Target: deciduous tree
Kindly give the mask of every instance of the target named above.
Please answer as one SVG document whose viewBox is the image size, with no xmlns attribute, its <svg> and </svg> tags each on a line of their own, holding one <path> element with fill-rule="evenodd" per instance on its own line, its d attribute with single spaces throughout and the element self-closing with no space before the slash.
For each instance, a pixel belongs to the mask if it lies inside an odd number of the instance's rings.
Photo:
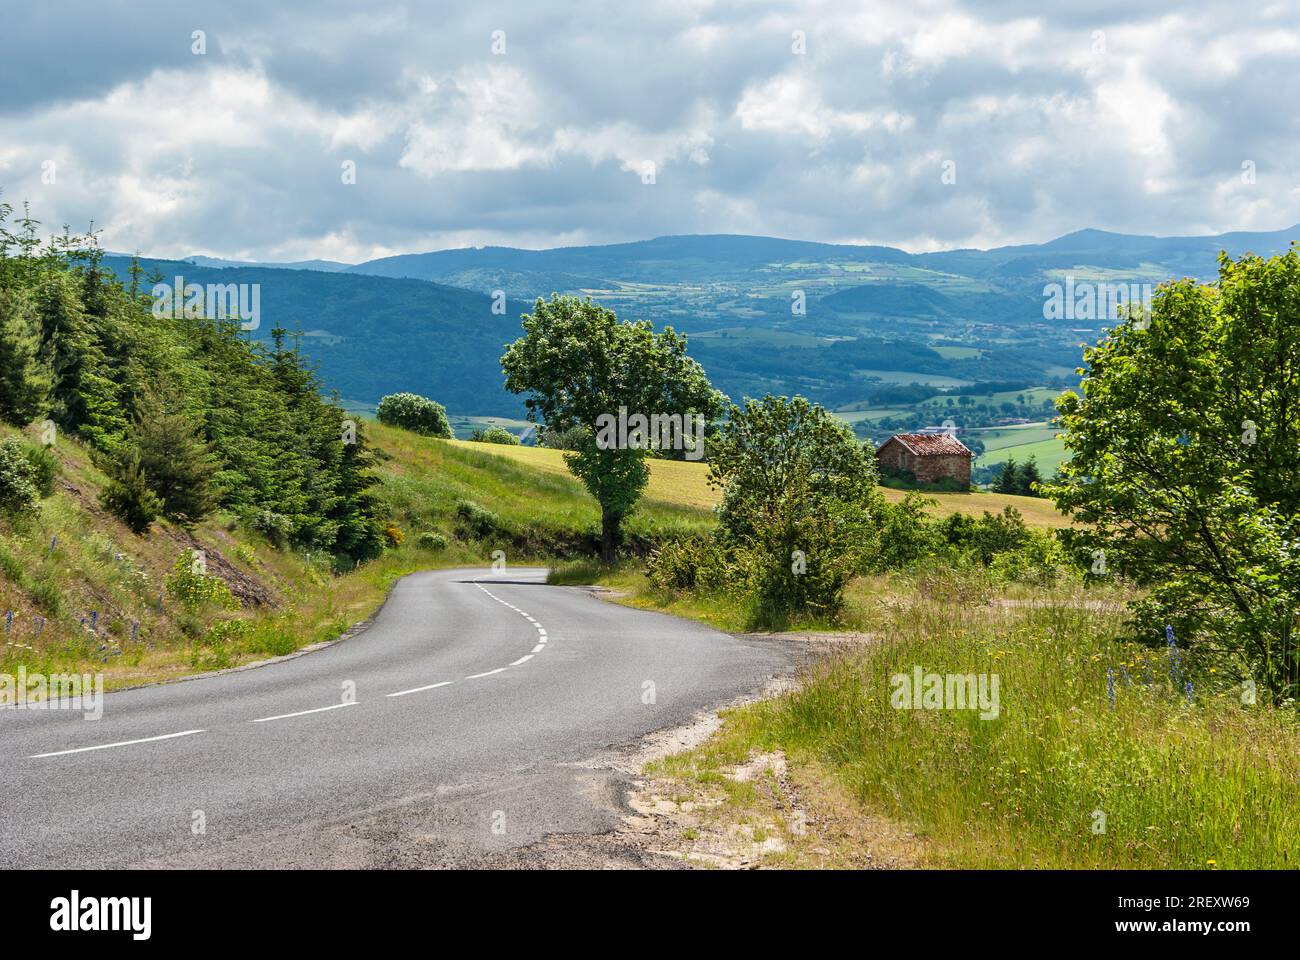
<svg viewBox="0 0 1300 960">
<path fill-rule="evenodd" d="M 1249 255 L 1235 262 L 1221 255 L 1218 282 L 1205 285 L 1186 279 L 1158 289 L 1149 318 L 1128 317 L 1086 353 L 1082 397 L 1068 392 L 1058 400 L 1069 460 L 1045 490 L 1061 509 L 1083 524 L 1070 535 L 1077 546 L 1104 557 L 1104 570 L 1125 572 L 1152 586 L 1151 597 L 1135 606 L 1135 623 L 1143 637 L 1161 642 L 1166 624 L 1174 625 L 1180 641 L 1222 660 L 1279 698 L 1300 694 L 1300 649 L 1296 623 L 1300 605 L 1300 255 L 1295 251 L 1267 259 Z"/>
<path fill-rule="evenodd" d="M 525 395 L 530 418 L 558 431 L 582 428 L 565 458 L 569 467 L 601 505 L 601 558 L 612 562 L 622 538 L 622 523 L 634 508 L 648 480 L 648 446 L 609 446 L 597 443 L 598 418 L 617 415 L 621 409 L 646 416 L 701 415 L 708 421 L 719 415 L 722 396 L 711 387 L 701 366 L 686 354 L 686 339 L 670 327 L 656 333 L 648 321 L 620 322 L 614 312 L 578 297 L 554 295 L 549 302 L 538 298 L 532 314 L 523 315 L 524 336 L 512 343 L 501 359 L 508 390 Z"/>
</svg>

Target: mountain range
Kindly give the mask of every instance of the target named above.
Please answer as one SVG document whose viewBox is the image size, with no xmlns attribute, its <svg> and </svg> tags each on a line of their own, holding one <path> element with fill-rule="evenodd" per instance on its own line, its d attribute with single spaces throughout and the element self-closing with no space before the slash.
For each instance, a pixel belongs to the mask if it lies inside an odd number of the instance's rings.
<svg viewBox="0 0 1300 960">
<path fill-rule="evenodd" d="M 193 255 L 182 260 L 143 259 L 146 271 L 199 283 L 256 283 L 262 296 L 260 338 L 279 325 L 301 334 L 302 348 L 319 364 L 324 381 L 351 404 L 365 408 L 387 393 L 406 389 L 435 397 L 459 414 L 518 416 L 523 404 L 503 390 L 498 360 L 505 344 L 519 334 L 519 317 L 533 299 L 559 292 L 590 296 L 629 319 L 644 318 L 689 333 L 691 353 L 704 364 L 715 384 L 735 398 L 764 392 L 799 393 L 836 407 L 877 405 L 908 389 L 931 393 L 976 382 L 1066 387 L 1075 381 L 1081 343 L 1097 337 L 1107 320 L 1045 320 L 1044 285 L 1055 283 L 1152 284 L 1183 276 L 1212 280 L 1219 252 L 1279 254 L 1300 238 L 1299 225 L 1279 231 L 1161 238 L 1084 229 L 1041 244 L 917 253 L 886 246 L 847 245 L 742 235 L 672 236 L 628 243 L 533 250 L 504 247 L 476 247 L 392 256 L 354 265 L 324 260 L 263 264 Z M 106 263 L 125 277 L 130 258 L 112 253 Z M 493 311 L 493 297 L 506 296 L 506 313 Z"/>
</svg>

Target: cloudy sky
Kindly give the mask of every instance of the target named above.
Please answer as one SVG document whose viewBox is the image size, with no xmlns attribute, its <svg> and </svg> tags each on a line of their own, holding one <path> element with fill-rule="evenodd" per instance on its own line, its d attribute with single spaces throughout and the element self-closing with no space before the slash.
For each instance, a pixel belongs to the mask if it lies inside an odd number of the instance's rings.
<svg viewBox="0 0 1300 960">
<path fill-rule="evenodd" d="M 353 262 L 387 254 L 483 244 L 535 247 L 631 240 L 676 233 L 752 233 L 823 241 L 883 243 L 918 250 L 1040 241 L 1084 227 L 1163 235 L 1280 229 L 1300 222 L 1300 2 L 1198 4 L 1105 0 L 1051 12 L 1038 0 L 910 0 L 906 3 L 643 0 L 633 3 L 433 3 L 339 0 L 180 2 L 170 0 L 99 1 L 6 6 L 0 109 L 0 198 L 15 206 L 27 199 L 46 226 L 95 224 L 109 249 L 276 260 L 319 257 Z"/>
</svg>

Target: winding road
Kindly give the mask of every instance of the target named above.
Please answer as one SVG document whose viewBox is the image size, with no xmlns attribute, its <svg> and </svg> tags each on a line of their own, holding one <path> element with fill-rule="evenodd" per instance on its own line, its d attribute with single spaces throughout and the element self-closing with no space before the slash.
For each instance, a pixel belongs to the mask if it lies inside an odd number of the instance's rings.
<svg viewBox="0 0 1300 960">
<path fill-rule="evenodd" d="M 597 834 L 615 825 L 624 809 L 619 775 L 588 762 L 594 755 L 682 722 L 791 668 L 780 646 L 738 639 L 695 623 L 603 602 L 581 588 L 546 586 L 544 569 L 518 568 L 495 574 L 481 569 L 414 573 L 396 584 L 382 609 L 363 633 L 318 651 L 251 669 L 108 694 L 100 721 L 86 721 L 80 711 L 1 711 L 0 856 L 8 867 L 396 867 L 511 865 L 548 835 Z"/>
</svg>

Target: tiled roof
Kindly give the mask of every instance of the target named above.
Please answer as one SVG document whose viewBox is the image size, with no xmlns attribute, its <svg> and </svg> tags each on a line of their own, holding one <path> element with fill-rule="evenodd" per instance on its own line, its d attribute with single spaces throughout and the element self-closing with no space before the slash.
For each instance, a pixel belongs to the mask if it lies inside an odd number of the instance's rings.
<svg viewBox="0 0 1300 960">
<path fill-rule="evenodd" d="M 914 454 L 923 457 L 930 456 L 953 455 L 973 456 L 972 452 L 956 438 L 945 434 L 900 434 L 892 437 L 885 442 L 898 441 Z"/>
</svg>

